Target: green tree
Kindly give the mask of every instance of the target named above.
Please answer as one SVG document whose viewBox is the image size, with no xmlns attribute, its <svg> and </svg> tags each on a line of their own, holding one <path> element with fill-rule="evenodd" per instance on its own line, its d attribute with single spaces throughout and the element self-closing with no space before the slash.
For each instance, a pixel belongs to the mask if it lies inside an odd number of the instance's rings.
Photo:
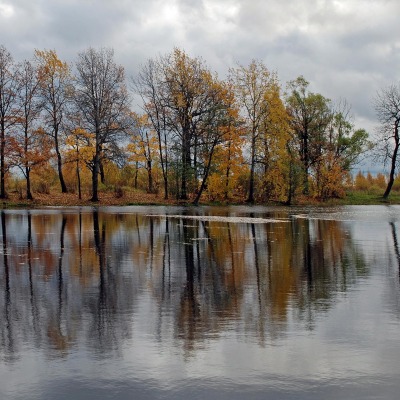
<svg viewBox="0 0 400 400">
<path fill-rule="evenodd" d="M 322 153 L 326 139 L 326 132 L 331 120 L 332 114 L 330 108 L 330 100 L 319 94 L 313 93 L 308 91 L 309 82 L 300 76 L 295 80 L 288 83 L 289 94 L 286 100 L 287 104 L 287 108 L 290 118 L 290 123 L 297 139 L 299 154 L 303 169 L 303 193 L 307 195 L 310 193 L 309 187 L 309 183 L 311 168 L 317 164 Z"/>
</svg>

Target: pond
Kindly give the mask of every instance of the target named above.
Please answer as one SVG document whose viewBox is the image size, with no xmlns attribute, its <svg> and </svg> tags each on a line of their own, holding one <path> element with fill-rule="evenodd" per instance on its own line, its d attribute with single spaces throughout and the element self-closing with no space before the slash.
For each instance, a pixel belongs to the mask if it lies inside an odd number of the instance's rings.
<svg viewBox="0 0 400 400">
<path fill-rule="evenodd" d="M 400 206 L 355 206 L 328 208 L 225 207 L 142 207 L 50 208 L 38 210 L 1 210 L 0 263 L 0 398 L 8 400 L 121 399 L 397 399 L 400 386 Z"/>
</svg>

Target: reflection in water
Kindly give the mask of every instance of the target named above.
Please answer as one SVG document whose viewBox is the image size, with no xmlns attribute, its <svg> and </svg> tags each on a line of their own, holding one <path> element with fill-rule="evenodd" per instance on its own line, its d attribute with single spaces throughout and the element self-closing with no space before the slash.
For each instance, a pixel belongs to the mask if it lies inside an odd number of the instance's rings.
<svg viewBox="0 0 400 400">
<path fill-rule="evenodd" d="M 99 209 L 60 212 L 22 211 L 1 211 L 2 249 L 0 287 L 3 294 L 0 300 L 0 356 L 2 361 L 11 364 L 23 356 L 25 346 L 39 350 L 50 359 L 64 359 L 80 349 L 99 359 L 122 356 L 124 347 L 133 336 L 132 329 L 139 321 L 153 327 L 152 342 L 167 346 L 173 345 L 180 349 L 186 361 L 214 339 L 231 333 L 263 348 L 287 336 L 289 330 L 296 326 L 305 331 L 313 331 L 319 318 L 336 304 L 337 298 L 354 288 L 360 280 L 370 277 L 371 269 L 346 224 L 337 220 L 292 218 L 287 211 L 271 217 L 283 219 L 269 223 L 238 223 L 229 219 L 196 219 L 162 216 L 150 216 L 143 213 L 108 213 Z M 400 267 L 400 255 L 394 222 L 390 224 L 395 254 Z"/>
<path fill-rule="evenodd" d="M 3 252 L 3 278 L 1 283 L 4 294 L 1 352 L 10 355 L 18 352 L 24 340 L 16 331 L 35 338 L 35 343 L 47 347 L 52 356 L 64 356 L 84 333 L 89 347 L 100 354 L 119 349 L 123 341 L 130 336 L 130 321 L 134 318 L 136 297 L 147 287 L 158 306 L 158 340 L 162 341 L 165 334 L 175 334 L 185 350 L 190 352 L 208 338 L 217 335 L 227 329 L 241 329 L 263 344 L 285 333 L 285 325 L 290 311 L 311 330 L 316 312 L 329 308 L 336 294 L 354 284 L 358 276 L 368 274 L 368 268 L 340 222 L 302 219 L 262 224 L 247 224 L 218 221 L 154 217 L 137 214 L 117 215 L 95 210 L 91 212 L 33 214 L 29 212 L 14 214 L 1 213 Z M 163 321 L 173 317 L 174 329 L 169 332 L 163 329 Z M 13 318 L 11 314 L 22 315 L 28 307 L 30 311 L 30 318 Z M 10 270 L 13 281 L 13 293 L 18 293 L 18 298 L 12 299 L 10 285 Z M 399 251 L 394 233 L 395 248 Z M 12 232 L 8 240 L 7 229 Z"/>
<path fill-rule="evenodd" d="M 400 279 L 400 254 L 399 245 L 396 232 L 396 228 L 394 222 L 390 222 L 392 236 L 394 245 L 395 253 L 399 269 L 399 281 Z"/>
</svg>

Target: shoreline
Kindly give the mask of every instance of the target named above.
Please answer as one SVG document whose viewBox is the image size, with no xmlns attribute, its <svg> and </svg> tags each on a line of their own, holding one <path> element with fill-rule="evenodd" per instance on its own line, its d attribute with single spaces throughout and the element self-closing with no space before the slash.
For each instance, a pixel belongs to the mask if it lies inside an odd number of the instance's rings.
<svg viewBox="0 0 400 400">
<path fill-rule="evenodd" d="M 190 200 L 184 201 L 173 199 L 166 199 L 153 194 L 138 192 L 128 193 L 124 196 L 118 197 L 113 193 L 109 192 L 104 192 L 99 195 L 100 200 L 97 202 L 92 202 L 89 196 L 85 196 L 80 200 L 76 194 L 66 193 L 34 194 L 34 200 L 22 199 L 12 192 L 7 199 L 0 199 L 0 209 L 24 208 L 31 209 L 35 209 L 43 207 L 67 207 L 71 206 L 86 207 L 102 207 L 111 206 L 115 207 L 132 206 L 226 206 L 242 206 L 246 205 L 287 207 L 304 206 L 326 207 L 331 206 L 366 205 L 393 205 L 400 204 L 400 194 L 394 193 L 387 199 L 383 199 L 381 195 L 357 192 L 349 192 L 344 199 L 331 199 L 324 201 L 311 198 L 298 198 L 297 201 L 290 205 L 275 201 L 265 202 L 257 202 L 250 204 L 244 201 L 202 201 L 196 205 Z"/>
</svg>

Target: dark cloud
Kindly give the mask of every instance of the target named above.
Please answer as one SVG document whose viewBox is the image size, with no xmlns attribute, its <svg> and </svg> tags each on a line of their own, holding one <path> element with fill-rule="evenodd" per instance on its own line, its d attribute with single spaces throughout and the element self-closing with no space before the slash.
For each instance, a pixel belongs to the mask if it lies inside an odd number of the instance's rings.
<svg viewBox="0 0 400 400">
<path fill-rule="evenodd" d="M 376 91 L 381 87 L 400 80 L 400 30 L 397 20 L 400 10 L 400 3 L 396 0 L 309 0 L 301 2 L 293 0 L 59 0 L 0 0 L 0 40 L 17 59 L 30 58 L 35 48 L 56 49 L 60 56 L 70 61 L 75 60 L 78 52 L 90 46 L 105 46 L 114 48 L 117 61 L 125 66 L 128 75 L 134 75 L 140 65 L 148 58 L 171 51 L 174 46 L 184 48 L 190 55 L 202 57 L 212 70 L 216 70 L 222 78 L 235 63 L 248 64 L 252 58 L 262 60 L 271 69 L 277 71 L 282 83 L 303 74 L 309 82 L 311 89 L 333 99 L 345 98 L 352 105 L 356 120 L 371 126 L 376 122 L 371 103 Z"/>
</svg>

